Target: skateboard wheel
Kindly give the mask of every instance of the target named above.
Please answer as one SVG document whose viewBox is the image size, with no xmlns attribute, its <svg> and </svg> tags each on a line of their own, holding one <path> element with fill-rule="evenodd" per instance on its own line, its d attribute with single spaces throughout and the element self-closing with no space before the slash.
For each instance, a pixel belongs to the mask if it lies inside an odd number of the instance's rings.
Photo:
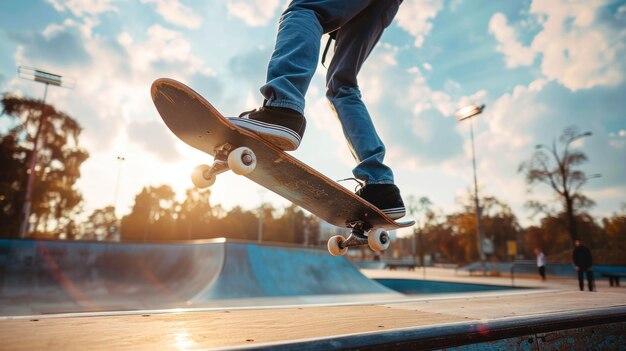
<svg viewBox="0 0 626 351">
<path fill-rule="evenodd" d="M 192 183 L 198 188 L 202 189 L 207 188 L 214 184 L 216 180 L 216 177 L 209 174 L 210 166 L 205 164 L 195 167 L 191 176 Z"/>
<path fill-rule="evenodd" d="M 244 147 L 240 147 L 235 149 L 229 153 L 227 162 L 230 169 L 236 174 L 241 175 L 245 175 L 250 173 L 255 169 L 257 162 L 256 157 L 254 153 L 250 148 Z"/>
<path fill-rule="evenodd" d="M 388 248 L 391 240 L 389 236 L 388 232 L 381 228 L 376 229 L 372 230 L 368 233 L 368 244 L 370 248 L 374 251 L 379 252 L 377 251 L 382 251 Z"/>
<path fill-rule="evenodd" d="M 349 248 L 345 247 L 341 247 L 341 243 L 345 242 L 345 238 L 341 235 L 337 235 L 330 238 L 327 245 L 328 246 L 328 250 L 332 256 L 342 256 L 346 254 Z"/>
</svg>

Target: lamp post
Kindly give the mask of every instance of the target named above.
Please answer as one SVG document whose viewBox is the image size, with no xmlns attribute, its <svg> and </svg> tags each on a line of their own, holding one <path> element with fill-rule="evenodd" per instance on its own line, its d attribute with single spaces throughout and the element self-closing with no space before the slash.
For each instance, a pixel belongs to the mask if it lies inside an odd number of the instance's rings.
<svg viewBox="0 0 626 351">
<path fill-rule="evenodd" d="M 28 169 L 28 173 L 22 217 L 22 221 L 20 225 L 19 238 L 25 238 L 29 229 L 29 221 L 32 198 L 32 194 L 35 176 L 35 171 L 38 155 L 39 141 L 45 120 L 47 118 L 45 101 L 47 97 L 48 87 L 50 85 L 61 87 L 70 88 L 74 86 L 73 80 L 64 79 L 61 75 L 46 72 L 35 68 L 23 66 L 18 66 L 18 76 L 21 78 L 45 84 L 44 95 L 43 94 L 41 115 L 33 143 L 33 148 L 29 162 Z"/>
<path fill-rule="evenodd" d="M 470 120 L 470 131 L 472 150 L 472 158 L 475 202 L 477 225 L 478 250 L 480 258 L 483 274 L 485 271 L 485 257 L 483 245 L 484 239 L 484 232 L 481 219 L 481 214 L 482 210 L 479 203 L 478 192 L 476 169 L 476 164 L 474 140 L 473 123 L 472 117 L 479 115 L 484 110 L 485 106 L 484 104 L 480 106 L 472 104 L 458 110 L 455 115 L 458 121 L 462 121 L 468 119 Z"/>
</svg>

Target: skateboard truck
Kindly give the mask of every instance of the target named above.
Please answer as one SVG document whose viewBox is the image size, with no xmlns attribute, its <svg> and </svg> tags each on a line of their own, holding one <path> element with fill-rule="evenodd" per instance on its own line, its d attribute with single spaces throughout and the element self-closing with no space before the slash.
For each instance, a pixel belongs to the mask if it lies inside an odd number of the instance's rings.
<svg viewBox="0 0 626 351">
<path fill-rule="evenodd" d="M 390 243 L 389 233 L 382 228 L 375 228 L 363 221 L 346 222 L 346 226 L 351 229 L 351 233 L 347 239 L 340 235 L 333 236 L 329 239 L 327 244 L 329 252 L 334 256 L 341 256 L 346 254 L 349 247 L 368 245 L 372 250 L 377 252 L 387 249 Z"/>
<path fill-rule="evenodd" d="M 228 143 L 219 146 L 214 149 L 214 161 L 211 166 L 204 164 L 195 167 L 191 176 L 193 184 L 199 188 L 207 188 L 214 184 L 217 175 L 230 170 L 239 175 L 245 175 L 250 173 L 255 169 L 257 162 L 254 152 L 249 147 L 236 147 Z"/>
</svg>

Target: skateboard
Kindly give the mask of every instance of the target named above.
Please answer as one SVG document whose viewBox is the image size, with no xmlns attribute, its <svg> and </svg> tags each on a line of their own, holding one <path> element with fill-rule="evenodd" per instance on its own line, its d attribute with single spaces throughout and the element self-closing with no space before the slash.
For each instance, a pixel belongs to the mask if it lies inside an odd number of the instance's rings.
<svg viewBox="0 0 626 351">
<path fill-rule="evenodd" d="M 187 144 L 212 156 L 213 160 L 212 165 L 199 165 L 192 172 L 192 182 L 196 187 L 205 188 L 214 184 L 217 175 L 229 170 L 243 176 L 272 191 L 331 224 L 336 226 L 349 228 L 352 232 L 348 238 L 338 235 L 328 239 L 328 251 L 335 256 L 346 254 L 348 247 L 367 245 L 374 251 L 383 251 L 389 246 L 390 238 L 387 231 L 413 225 L 415 221 L 395 221 L 387 216 L 378 209 L 350 191 L 297 159 L 265 141 L 260 136 L 234 125 L 204 98 L 186 85 L 172 79 L 162 78 L 154 81 L 151 87 L 151 96 L 158 112 L 169 129 L 181 140 Z"/>
</svg>

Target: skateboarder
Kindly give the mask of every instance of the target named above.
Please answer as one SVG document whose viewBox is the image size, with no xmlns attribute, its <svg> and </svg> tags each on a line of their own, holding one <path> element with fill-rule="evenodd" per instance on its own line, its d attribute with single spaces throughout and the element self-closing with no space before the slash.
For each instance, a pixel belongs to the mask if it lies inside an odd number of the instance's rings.
<svg viewBox="0 0 626 351">
<path fill-rule="evenodd" d="M 230 122 L 254 132 L 283 150 L 294 150 L 298 148 L 306 127 L 306 121 L 304 115 L 305 95 L 317 66 L 321 38 L 324 33 L 332 33 L 335 38 L 334 55 L 329 65 L 326 78 L 328 99 L 342 126 L 345 137 L 358 164 L 353 170 L 355 178 L 366 184 L 356 193 L 394 219 L 402 218 L 406 212 L 399 190 L 395 184 L 392 170 L 383 163 L 385 148 L 376 131 L 369 114 L 362 100 L 357 81 L 357 75 L 366 59 L 395 15 L 402 0 L 293 0 L 281 16 L 274 51 L 268 65 L 267 82 L 260 90 L 264 98 L 263 106 L 255 110 L 242 113 L 238 118 L 232 118 Z"/>
</svg>

